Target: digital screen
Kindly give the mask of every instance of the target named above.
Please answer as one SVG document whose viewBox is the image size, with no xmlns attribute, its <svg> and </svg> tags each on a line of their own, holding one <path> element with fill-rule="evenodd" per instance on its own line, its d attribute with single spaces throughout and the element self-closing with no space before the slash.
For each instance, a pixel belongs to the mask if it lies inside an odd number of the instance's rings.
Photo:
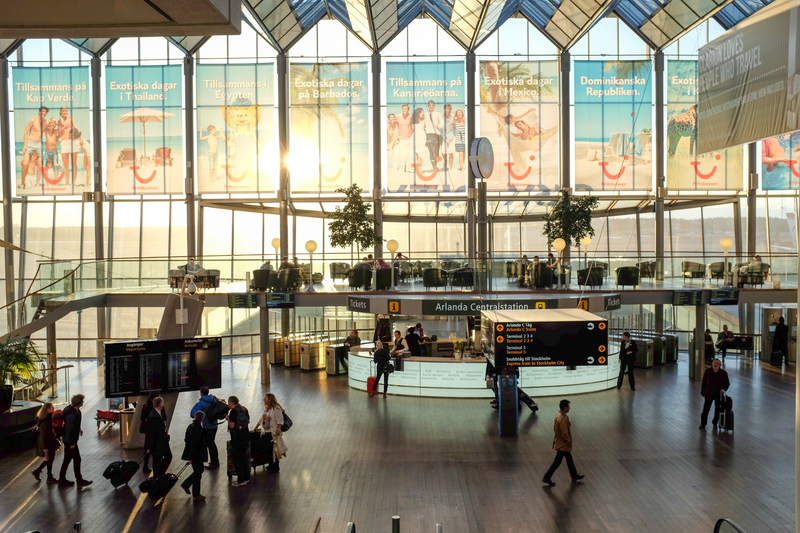
<svg viewBox="0 0 800 533">
<path fill-rule="evenodd" d="M 719 289 L 715 290 L 711 290 L 710 299 L 710 305 L 737 305 L 739 293 L 738 289 Z"/>
<path fill-rule="evenodd" d="M 267 308 L 295 308 L 294 292 L 273 292 L 271 293 L 265 293 L 266 299 L 266 304 Z"/>
<path fill-rule="evenodd" d="M 599 321 L 581 322 L 510 322 L 493 324 L 495 367 L 558 366 L 590 366 L 607 364 L 608 330 L 606 321 Z"/>
<path fill-rule="evenodd" d="M 701 304 L 701 299 L 702 291 L 698 290 L 679 290 L 673 292 L 673 301 L 672 305 L 679 306 L 688 306 Z"/>
<path fill-rule="evenodd" d="M 228 308 L 234 309 L 253 308 L 257 308 L 257 293 L 228 293 Z"/>
<path fill-rule="evenodd" d="M 218 337 L 200 337 L 187 339 L 170 339 L 105 343 L 106 398 L 145 395 L 153 391 L 166 393 L 185 391 L 198 391 L 204 385 L 210 388 L 218 388 L 222 387 L 221 372 L 221 349 L 222 339 Z"/>
</svg>

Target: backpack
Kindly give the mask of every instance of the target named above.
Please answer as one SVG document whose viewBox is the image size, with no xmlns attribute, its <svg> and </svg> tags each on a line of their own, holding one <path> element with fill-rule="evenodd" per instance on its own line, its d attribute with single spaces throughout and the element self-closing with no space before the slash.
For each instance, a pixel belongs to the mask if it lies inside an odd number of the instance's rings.
<svg viewBox="0 0 800 533">
<path fill-rule="evenodd" d="M 62 410 L 57 410 L 53 413 L 52 420 L 52 424 L 54 432 L 57 438 L 63 438 L 65 430 L 65 425 L 64 414 Z"/>
<path fill-rule="evenodd" d="M 207 418 L 211 421 L 215 422 L 224 419 L 228 412 L 229 408 L 227 404 L 222 400 L 218 398 L 215 398 L 215 402 L 207 409 L 206 414 Z"/>
</svg>

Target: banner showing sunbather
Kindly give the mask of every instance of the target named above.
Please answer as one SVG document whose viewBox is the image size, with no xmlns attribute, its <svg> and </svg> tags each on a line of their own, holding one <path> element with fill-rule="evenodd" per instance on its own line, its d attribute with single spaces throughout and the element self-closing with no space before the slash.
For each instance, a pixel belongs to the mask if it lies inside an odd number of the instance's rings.
<svg viewBox="0 0 800 533">
<path fill-rule="evenodd" d="M 697 94 L 698 73 L 696 60 L 669 60 L 667 71 L 667 104 L 668 120 L 665 133 L 667 149 L 666 169 L 667 185 L 670 190 L 741 190 L 743 177 L 743 147 L 731 148 L 700 155 L 697 152 L 698 99 Z"/>
<path fill-rule="evenodd" d="M 274 67 L 272 63 L 256 64 L 201 64 L 196 67 L 196 95 L 197 115 L 196 124 L 198 189 L 200 193 L 212 193 L 273 192 L 278 188 L 279 166 L 278 149 L 275 136 Z"/>
<path fill-rule="evenodd" d="M 793 132 L 761 140 L 762 177 L 761 186 L 762 190 L 795 190 L 800 189 L 800 132 Z"/>
<path fill-rule="evenodd" d="M 463 61 L 444 62 L 414 62 L 386 63 L 386 76 L 386 165 L 387 187 L 390 192 L 451 192 L 466 190 L 467 156 L 465 87 L 465 66 Z"/>
<path fill-rule="evenodd" d="M 183 65 L 166 66 L 107 66 L 105 70 L 106 85 L 107 189 L 108 195 L 157 194 L 182 194 L 184 173 L 183 138 Z"/>
<path fill-rule="evenodd" d="M 559 107 L 558 62 L 552 61 L 514 62 L 502 61 L 482 61 L 480 65 L 481 85 L 480 135 L 491 140 L 495 159 L 495 167 L 487 186 L 489 191 L 550 191 L 559 189 Z"/>
<path fill-rule="evenodd" d="M 92 161 L 94 156 L 91 143 L 90 93 L 88 89 L 90 85 L 88 67 L 55 67 L 35 68 L 24 67 L 13 69 L 12 89 L 14 112 L 16 191 L 17 196 L 73 195 L 92 190 Z"/>
<path fill-rule="evenodd" d="M 332 192 L 337 189 L 356 184 L 366 190 L 370 189 L 368 78 L 369 73 L 366 62 L 354 63 L 291 63 L 290 68 L 291 122 L 290 151 L 289 161 L 292 191 L 304 193 Z"/>
<path fill-rule="evenodd" d="M 575 189 L 587 191 L 651 190 L 653 185 L 653 161 L 652 126 L 653 117 L 652 74 L 652 61 L 574 61 L 574 118 L 575 130 L 574 161 Z"/>
</svg>

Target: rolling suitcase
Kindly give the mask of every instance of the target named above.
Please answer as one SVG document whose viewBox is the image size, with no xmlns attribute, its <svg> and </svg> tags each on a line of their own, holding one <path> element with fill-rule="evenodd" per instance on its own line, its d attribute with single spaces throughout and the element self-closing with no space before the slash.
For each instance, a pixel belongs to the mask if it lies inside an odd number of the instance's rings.
<svg viewBox="0 0 800 533">
<path fill-rule="evenodd" d="M 373 376 L 369 376 L 367 382 L 367 392 L 370 393 L 374 388 L 377 377 Z"/>
<path fill-rule="evenodd" d="M 720 411 L 719 428 L 723 431 L 734 431 L 734 413 L 732 407 L 732 399 L 723 392 L 721 395 L 720 404 Z"/>
<path fill-rule="evenodd" d="M 103 477 L 110 480 L 115 489 L 123 485 L 127 484 L 139 469 L 139 462 L 131 461 L 117 461 L 110 464 L 103 473 Z"/>
<path fill-rule="evenodd" d="M 273 449 L 272 436 L 269 432 L 262 435 L 260 431 L 257 430 L 250 433 L 251 465 L 254 471 L 255 471 L 258 466 L 265 466 L 272 463 Z"/>
<path fill-rule="evenodd" d="M 777 366 L 781 366 L 783 361 L 784 355 L 783 351 L 777 350 L 773 350 L 770 355 L 770 359 L 769 361 L 771 365 Z"/>
</svg>

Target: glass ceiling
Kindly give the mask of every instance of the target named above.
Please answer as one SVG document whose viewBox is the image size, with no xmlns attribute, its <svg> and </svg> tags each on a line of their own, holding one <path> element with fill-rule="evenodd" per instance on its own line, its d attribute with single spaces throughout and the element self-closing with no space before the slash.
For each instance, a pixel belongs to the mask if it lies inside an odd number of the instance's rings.
<svg viewBox="0 0 800 533">
<path fill-rule="evenodd" d="M 720 11 L 715 17 L 720 24 L 726 29 L 730 29 L 737 24 L 757 11 L 772 3 L 775 0 L 735 0 Z"/>
<path fill-rule="evenodd" d="M 326 3 L 319 0 L 244 0 L 243 5 L 253 16 L 256 21 L 281 51 L 286 51 L 307 31 L 327 14 Z"/>
</svg>

